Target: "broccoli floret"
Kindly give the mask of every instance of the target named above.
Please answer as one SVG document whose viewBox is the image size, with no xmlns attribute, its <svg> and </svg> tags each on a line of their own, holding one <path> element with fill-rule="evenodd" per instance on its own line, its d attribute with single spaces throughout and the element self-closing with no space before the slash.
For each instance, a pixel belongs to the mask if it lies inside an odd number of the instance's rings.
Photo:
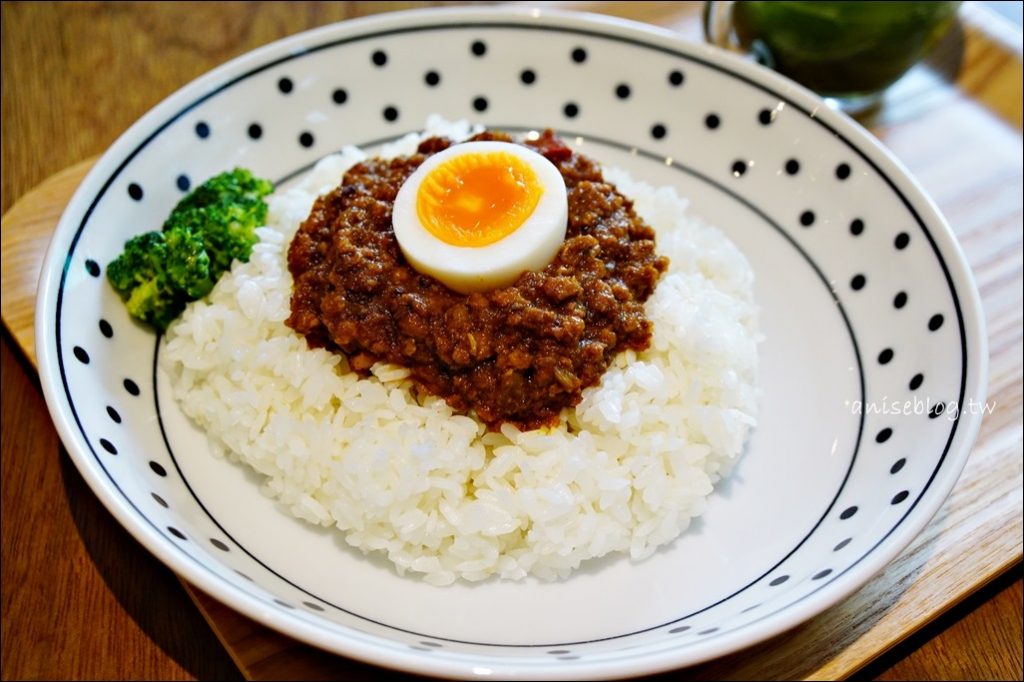
<svg viewBox="0 0 1024 682">
<path fill-rule="evenodd" d="M 162 233 L 166 244 L 166 272 L 175 289 L 184 292 L 190 300 L 197 300 L 207 295 L 214 287 L 212 262 L 208 252 L 204 251 L 202 238 L 196 233 L 183 228 L 172 228 Z"/>
<path fill-rule="evenodd" d="M 268 209 L 262 198 L 273 191 L 273 186 L 269 181 L 254 177 L 249 170 L 237 168 L 211 178 L 179 202 L 163 226 L 165 230 L 178 226 L 188 227 L 203 238 L 205 249 L 210 258 L 211 269 L 214 279 L 230 268 L 233 260 L 248 262 L 252 248 L 258 239 L 254 230 L 265 223 Z"/>
<path fill-rule="evenodd" d="M 217 203 L 201 207 L 190 207 L 180 210 L 176 208 L 165 225 L 164 230 L 180 227 L 188 228 L 202 237 L 205 249 L 210 258 L 211 268 L 217 276 L 230 269 L 233 259 L 248 263 L 253 245 L 259 240 L 254 229 L 266 223 L 267 206 L 262 200 L 237 202 L 231 197 L 223 197 Z"/>
<path fill-rule="evenodd" d="M 210 260 L 204 249 L 203 240 L 187 228 L 177 227 L 165 232 L 149 232 L 133 238 L 126 243 L 124 252 L 106 267 L 108 280 L 124 301 L 130 314 L 162 331 L 183 311 L 188 302 L 205 296 L 212 289 L 213 283 L 210 277 Z"/>
<path fill-rule="evenodd" d="M 124 252 L 107 266 L 107 277 L 126 305 L 130 314 L 163 331 L 183 311 L 187 304 L 208 294 L 222 274 L 230 268 L 233 260 L 248 261 L 254 244 L 259 240 L 254 230 L 265 223 L 268 209 L 262 198 L 274 190 L 270 182 L 253 176 L 247 169 L 234 169 L 211 178 L 179 202 L 163 225 L 163 230 L 139 235 L 126 243 Z"/>
<path fill-rule="evenodd" d="M 174 211 L 190 208 L 200 208 L 216 204 L 225 197 L 230 197 L 238 201 L 256 202 L 273 191 L 273 185 L 269 181 L 255 177 L 248 169 L 236 168 L 234 170 L 224 172 L 207 180 L 178 203 Z"/>
</svg>

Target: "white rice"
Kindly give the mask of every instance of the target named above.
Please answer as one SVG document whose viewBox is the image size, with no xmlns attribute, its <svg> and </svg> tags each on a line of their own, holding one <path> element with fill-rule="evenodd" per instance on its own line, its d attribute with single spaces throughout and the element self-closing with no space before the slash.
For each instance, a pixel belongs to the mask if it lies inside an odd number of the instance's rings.
<svg viewBox="0 0 1024 682">
<path fill-rule="evenodd" d="M 318 194 L 333 189 L 346 169 L 366 156 L 353 147 L 339 154 L 323 159 L 298 187 L 271 196 L 268 222 L 248 264 L 235 263 L 207 299 L 193 303 L 167 333 L 162 359 L 181 409 L 207 432 L 214 452 L 245 463 L 266 477 L 262 490 L 294 515 L 311 523 L 338 527 L 352 547 L 385 553 L 401 573 L 411 572 L 438 586 L 464 579 L 564 578 L 584 560 L 619 551 L 639 561 L 681 534 L 704 509 L 707 497 L 741 452 L 756 415 L 757 324 L 752 272 L 745 258 L 722 233 L 685 215 L 686 203 L 672 188 L 653 188 L 611 168 L 605 176 L 634 201 L 637 212 L 657 231 L 657 248 L 671 263 L 645 307 L 654 327 L 651 348 L 641 353 L 624 351 L 557 429 L 522 432 L 509 425 L 489 434 L 475 418 L 456 414 L 437 397 L 416 401 L 404 368 L 379 363 L 368 380 L 348 372 L 345 359 L 324 350 L 309 350 L 304 339 L 287 327 L 292 281 L 285 262 L 289 241 Z M 468 125 L 431 118 L 426 130 L 460 139 L 472 133 Z M 382 150 L 385 156 L 413 153 L 420 136 L 412 135 Z"/>
</svg>

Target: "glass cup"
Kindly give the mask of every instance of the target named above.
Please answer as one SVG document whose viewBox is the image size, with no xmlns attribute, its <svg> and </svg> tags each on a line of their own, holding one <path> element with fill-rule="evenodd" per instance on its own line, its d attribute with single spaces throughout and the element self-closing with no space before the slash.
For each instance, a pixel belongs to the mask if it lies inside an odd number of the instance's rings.
<svg viewBox="0 0 1024 682">
<path fill-rule="evenodd" d="M 715 45 L 751 55 L 759 62 L 791 78 L 819 94 L 847 113 L 857 114 L 875 106 L 880 102 L 883 92 L 923 57 L 953 24 L 960 2 L 850 1 L 736 1 L 730 2 L 710 1 L 705 4 L 704 27 L 706 39 Z"/>
</svg>

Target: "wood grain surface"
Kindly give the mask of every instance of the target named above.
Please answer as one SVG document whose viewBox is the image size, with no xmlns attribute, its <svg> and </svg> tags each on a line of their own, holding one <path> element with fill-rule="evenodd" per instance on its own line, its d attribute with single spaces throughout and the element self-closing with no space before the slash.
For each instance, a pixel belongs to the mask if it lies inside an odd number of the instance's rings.
<svg viewBox="0 0 1024 682">
<path fill-rule="evenodd" d="M 263 628 L 178 581 L 123 530 L 88 489 L 58 443 L 29 360 L 10 345 L 30 351 L 35 282 L 43 250 L 64 203 L 93 158 L 151 106 L 193 78 L 232 57 L 291 33 L 358 15 L 437 3 L 137 3 L 2 4 L 2 310 L 6 330 L 2 343 L 2 657 L 2 679 L 215 679 L 228 678 L 382 679 L 384 671 L 322 653 Z M 857 674 L 886 679 L 1021 679 L 1022 400 L 1022 171 L 1020 34 L 968 2 L 960 25 L 928 60 L 888 93 L 885 106 L 863 122 L 898 156 L 933 197 L 956 231 L 979 284 L 988 326 L 991 357 L 990 403 L 994 405 L 958 486 L 934 520 L 909 549 L 848 601 L 782 636 L 725 659 L 663 677 L 743 679 L 837 678 Z M 698 39 L 697 3 L 556 3 L 561 6 L 605 12 L 674 28 L 683 36 Z"/>
</svg>

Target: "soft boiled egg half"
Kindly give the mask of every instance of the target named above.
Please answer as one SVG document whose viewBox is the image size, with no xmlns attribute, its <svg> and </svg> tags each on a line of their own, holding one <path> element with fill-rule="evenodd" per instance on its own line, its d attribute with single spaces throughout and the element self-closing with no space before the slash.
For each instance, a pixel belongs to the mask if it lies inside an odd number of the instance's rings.
<svg viewBox="0 0 1024 682">
<path fill-rule="evenodd" d="M 525 271 L 539 271 L 552 261 L 564 240 L 568 215 L 566 186 L 558 169 L 542 155 L 519 144 L 491 141 L 459 143 L 429 157 L 400 187 L 393 209 L 393 227 L 398 244 L 411 266 L 463 294 L 509 286 Z"/>
</svg>

